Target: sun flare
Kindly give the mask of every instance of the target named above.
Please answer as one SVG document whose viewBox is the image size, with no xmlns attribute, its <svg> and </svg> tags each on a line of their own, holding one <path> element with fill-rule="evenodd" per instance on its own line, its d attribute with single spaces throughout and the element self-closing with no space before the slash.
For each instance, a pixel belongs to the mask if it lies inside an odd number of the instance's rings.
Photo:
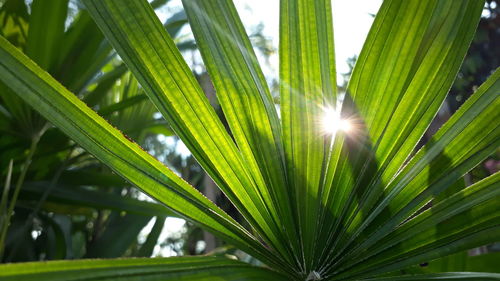
<svg viewBox="0 0 500 281">
<path fill-rule="evenodd" d="M 324 109 L 323 115 L 321 120 L 321 124 L 323 132 L 327 134 L 334 134 L 340 131 L 347 132 L 352 129 L 352 125 L 350 121 L 346 119 L 342 119 L 339 112 L 336 109 L 329 107 Z"/>
</svg>

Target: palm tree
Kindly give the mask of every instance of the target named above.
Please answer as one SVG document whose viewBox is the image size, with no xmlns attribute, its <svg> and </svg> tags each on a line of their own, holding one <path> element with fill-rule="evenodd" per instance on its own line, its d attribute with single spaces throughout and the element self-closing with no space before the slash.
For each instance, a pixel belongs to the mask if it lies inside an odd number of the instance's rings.
<svg viewBox="0 0 500 281">
<path fill-rule="evenodd" d="M 246 224 L 237 222 L 103 119 L 6 40 L 0 37 L 0 79 L 20 97 L 110 168 L 176 213 L 209 231 L 261 261 L 260 267 L 227 258 L 206 256 L 156 259 L 85 260 L 1 265 L 0 276 L 5 280 L 405 280 L 444 279 L 488 280 L 500 278 L 495 273 L 448 273 L 405 275 L 402 271 L 413 265 L 500 240 L 500 189 L 498 173 L 466 188 L 457 188 L 447 197 L 438 197 L 443 191 L 460 184 L 463 175 L 497 149 L 500 140 L 497 120 L 499 116 L 500 71 L 496 70 L 419 152 L 412 151 L 441 105 L 462 61 L 479 20 L 484 2 L 474 0 L 384 1 L 357 62 L 345 93 L 337 93 L 336 89 L 331 4 L 329 0 L 280 0 L 280 116 L 277 111 L 248 39 L 231 0 L 182 0 L 189 21 L 231 131 L 231 135 L 226 131 L 176 47 L 146 0 L 84 0 L 86 7 L 111 44 L 135 76 L 150 99 L 221 190 L 241 213 Z"/>
</svg>

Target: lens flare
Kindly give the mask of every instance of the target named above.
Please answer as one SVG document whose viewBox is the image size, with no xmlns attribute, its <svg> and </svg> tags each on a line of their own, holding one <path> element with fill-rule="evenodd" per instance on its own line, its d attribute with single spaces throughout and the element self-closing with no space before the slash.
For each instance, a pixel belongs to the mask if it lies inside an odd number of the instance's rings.
<svg viewBox="0 0 500 281">
<path fill-rule="evenodd" d="M 321 120 L 322 129 L 325 133 L 330 134 L 334 134 L 340 131 L 347 132 L 352 129 L 352 125 L 350 121 L 346 119 L 342 119 L 339 112 L 333 108 L 329 107 L 324 109 L 323 116 Z"/>
</svg>

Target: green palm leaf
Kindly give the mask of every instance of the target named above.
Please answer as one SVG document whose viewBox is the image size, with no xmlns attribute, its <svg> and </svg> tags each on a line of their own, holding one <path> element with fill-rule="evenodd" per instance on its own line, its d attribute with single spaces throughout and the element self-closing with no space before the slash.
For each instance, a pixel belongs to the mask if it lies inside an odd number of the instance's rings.
<svg viewBox="0 0 500 281">
<path fill-rule="evenodd" d="M 403 276 L 387 277 L 364 279 L 365 280 L 374 281 L 378 280 L 391 281 L 402 281 L 409 280 L 407 281 L 428 280 L 444 280 L 457 281 L 455 280 L 490 281 L 497 280 L 500 278 L 500 274 L 490 273 L 463 272 L 452 272 L 448 273 L 423 274 L 409 276 Z"/>
<path fill-rule="evenodd" d="M 333 230 L 343 237 L 338 242 L 345 248 L 348 235 L 354 231 L 354 236 L 364 229 L 360 222 L 366 223 L 370 221 L 366 214 L 374 215 L 370 211 L 381 197 L 386 201 L 390 201 L 390 196 L 385 196 L 386 186 L 410 154 L 437 112 L 459 68 L 473 35 L 483 4 L 475 1 L 385 1 L 380 9 L 352 75 L 347 91 L 343 109 L 345 117 L 354 120 L 357 126 L 358 136 L 349 137 L 337 161 L 337 174 L 332 184 L 339 190 L 332 194 L 331 204 L 333 215 L 342 217 Z M 343 146 L 342 142 L 338 142 L 338 146 Z"/>
<path fill-rule="evenodd" d="M 235 8 L 231 0 L 183 0 L 186 13 L 230 128 L 227 132 L 169 35 L 146 0 L 84 0 L 89 13 L 141 85 L 145 93 L 219 187 L 227 196 L 249 224 L 246 229 L 167 168 L 160 164 L 119 132 L 4 39 L 0 37 L 0 80 L 46 118 L 116 172 L 179 215 L 196 223 L 252 255 L 271 268 L 255 267 L 232 260 L 206 257 L 50 262 L 36 270 L 37 263 L 1 266 L 0 276 L 17 280 L 70 280 L 74 276 L 95 280 L 152 280 L 171 278 L 182 280 L 427 280 L 492 280 L 500 276 L 492 273 L 447 273 L 399 276 L 391 272 L 474 247 L 500 240 L 500 173 L 495 174 L 466 188 L 448 188 L 459 184 L 464 175 L 498 149 L 500 142 L 499 117 L 500 70 L 496 71 L 431 139 L 425 146 L 414 154 L 414 149 L 438 111 L 459 69 L 480 18 L 484 1 L 454 0 L 407 1 L 386 0 L 382 5 L 358 60 L 346 92 L 337 94 L 330 0 L 280 0 L 280 116 Z M 130 113 L 144 99 L 140 96 L 129 97 L 100 110 L 104 114 L 122 110 Z M 322 124 L 325 114 L 337 129 L 346 121 L 351 129 L 328 131 Z M 107 76 L 111 84 L 126 71 L 120 68 Z M 74 89 L 80 92 L 83 86 L 76 80 Z M 138 85 L 131 77 L 129 81 L 137 91 Z M 99 94 L 86 96 L 91 102 Z M 446 197 L 437 195 L 448 189 Z M 94 91 L 107 92 L 107 87 Z"/>
<path fill-rule="evenodd" d="M 245 263 L 224 258 L 202 257 L 182 257 L 178 258 L 158 258 L 116 259 L 104 260 L 100 259 L 86 260 L 39 262 L 3 265 L 0 274 L 1 279 L 7 281 L 46 281 L 95 280 L 159 280 L 191 280 L 195 281 L 210 280 L 224 281 L 249 280 L 288 280 L 284 277 L 268 269 L 251 266 Z"/>
<path fill-rule="evenodd" d="M 286 174 L 283 159 L 283 150 L 281 140 L 281 131 L 278 117 L 274 103 L 263 75 L 261 71 L 249 40 L 239 19 L 232 1 L 193 1 L 189 0 L 183 2 L 187 12 L 194 34 L 217 93 L 217 97 L 225 114 L 238 147 L 250 168 L 250 172 L 257 185 L 259 194 L 278 228 L 287 231 L 281 237 L 279 249 L 283 249 L 285 255 L 290 256 L 293 252 L 288 241 L 296 241 L 295 224 L 291 212 L 289 193 L 287 189 Z M 292 244 L 294 248 L 298 248 L 298 244 Z"/>
<path fill-rule="evenodd" d="M 290 187 L 293 197 L 295 211 L 298 221 L 301 245 L 301 263 L 300 268 L 303 275 L 315 268 L 315 247 L 320 247 L 316 238 L 319 228 L 322 224 L 322 219 L 321 207 L 322 187 L 329 188 L 328 184 L 324 185 L 322 177 L 326 169 L 325 163 L 329 157 L 329 136 L 322 131 L 321 122 L 325 109 L 336 106 L 336 83 L 331 6 L 330 0 L 310 1 L 300 1 L 293 0 L 280 2 L 280 90 L 284 148 Z"/>
<path fill-rule="evenodd" d="M 236 146 L 224 128 L 178 50 L 147 2 L 141 1 L 127 1 L 119 3 L 112 1 L 85 1 L 89 11 L 115 48 L 142 85 L 146 93 L 174 130 L 190 150 L 202 166 L 249 222 L 268 243 L 279 248 L 278 228 L 275 224 L 258 191 L 257 185 Z"/>
<path fill-rule="evenodd" d="M 113 170 L 138 187 L 142 187 L 144 191 L 176 212 L 187 217 L 199 217 L 195 221 L 205 224 L 223 236 L 232 237 L 246 245 L 254 244 L 262 251 L 266 252 L 248 232 L 221 210 L 173 172 L 148 154 L 119 131 L 108 123 L 41 69 L 10 44 L 2 37 L 0 41 L 0 73 L 3 81 L 8 83 L 17 92 L 23 92 L 22 98 L 29 104 L 36 107 L 47 119 L 57 126 L 99 159 L 110 166 Z M 250 239 L 241 239 L 246 236 Z"/>
</svg>

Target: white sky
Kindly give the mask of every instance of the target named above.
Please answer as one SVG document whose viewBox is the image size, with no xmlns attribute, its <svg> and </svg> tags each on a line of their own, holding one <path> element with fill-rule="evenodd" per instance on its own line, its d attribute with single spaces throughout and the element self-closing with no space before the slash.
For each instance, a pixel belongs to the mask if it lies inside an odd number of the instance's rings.
<svg viewBox="0 0 500 281">
<path fill-rule="evenodd" d="M 376 14 L 381 4 L 382 0 L 332 0 L 333 4 L 334 31 L 336 52 L 337 70 L 340 73 L 348 72 L 349 68 L 346 62 L 347 59 L 359 53 L 373 21 L 373 17 L 369 14 Z M 279 0 L 234 0 L 236 7 L 245 26 L 257 25 L 261 21 L 264 25 L 264 35 L 272 39 L 275 47 L 278 47 L 279 25 Z M 271 64 L 275 65 L 277 70 L 277 62 L 278 60 L 277 55 L 270 58 Z"/>
<path fill-rule="evenodd" d="M 359 53 L 373 21 L 371 14 L 376 14 L 381 4 L 382 0 L 332 0 L 333 6 L 334 29 L 337 69 L 338 74 L 348 72 L 347 59 Z M 279 28 L 279 0 L 233 0 L 245 27 L 249 32 L 251 27 L 263 23 L 264 27 L 263 34 L 271 40 L 275 48 L 278 48 Z M 270 64 L 270 68 L 263 66 L 266 77 L 276 77 L 278 66 L 278 54 L 276 53 L 269 58 Z M 171 0 L 167 5 L 166 9 L 175 10 L 182 6 L 181 0 Z M 160 10 L 159 15 L 162 20 L 166 17 L 165 10 Z M 339 74 L 339 82 L 342 81 Z"/>
</svg>

